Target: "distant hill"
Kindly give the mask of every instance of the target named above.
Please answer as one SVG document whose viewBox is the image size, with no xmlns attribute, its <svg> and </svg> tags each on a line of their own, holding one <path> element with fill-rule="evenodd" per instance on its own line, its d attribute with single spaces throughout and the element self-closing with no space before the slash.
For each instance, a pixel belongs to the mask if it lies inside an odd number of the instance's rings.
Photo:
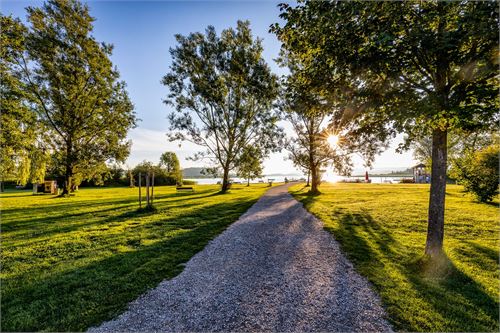
<svg viewBox="0 0 500 333">
<path fill-rule="evenodd" d="M 182 170 L 183 176 L 183 178 L 214 178 L 213 176 L 209 175 L 205 175 L 201 173 L 201 171 L 206 168 L 200 167 L 189 167 L 191 168 L 186 168 Z M 231 177 L 235 177 L 235 175 L 231 173 L 228 175 Z M 223 177 L 219 174 L 219 178 Z"/>
<path fill-rule="evenodd" d="M 204 169 L 200 167 L 189 167 L 191 168 L 186 168 L 182 170 L 183 178 L 204 178 L 208 176 L 202 174 L 201 171 Z"/>
<path fill-rule="evenodd" d="M 182 170 L 183 176 L 183 178 L 212 178 L 212 176 L 205 175 L 200 172 L 205 168 L 201 167 L 190 167 Z M 276 176 L 281 176 L 298 177 L 302 177 L 302 175 L 297 173 L 278 173 L 274 174 L 268 174 L 264 175 L 265 177 Z M 230 173 L 230 177 L 236 177 L 235 173 Z M 219 178 L 223 176 L 221 174 Z"/>
<path fill-rule="evenodd" d="M 413 169 L 411 168 L 405 168 L 407 169 L 399 170 L 393 170 L 389 171 L 385 170 L 372 170 L 368 172 L 370 176 L 376 177 L 383 176 L 391 176 L 398 177 L 413 176 Z M 360 177 L 365 176 L 365 175 L 364 171 L 363 173 L 355 173 L 353 177 Z"/>
</svg>

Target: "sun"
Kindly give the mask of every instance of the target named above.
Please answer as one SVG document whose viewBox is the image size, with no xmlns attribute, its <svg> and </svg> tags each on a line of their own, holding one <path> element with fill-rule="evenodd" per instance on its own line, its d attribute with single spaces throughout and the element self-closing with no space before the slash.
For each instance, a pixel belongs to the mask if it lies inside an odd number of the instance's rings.
<svg viewBox="0 0 500 333">
<path fill-rule="evenodd" d="M 339 139 L 338 135 L 329 135 L 327 139 L 327 141 L 332 148 L 336 147 L 338 145 Z"/>
</svg>

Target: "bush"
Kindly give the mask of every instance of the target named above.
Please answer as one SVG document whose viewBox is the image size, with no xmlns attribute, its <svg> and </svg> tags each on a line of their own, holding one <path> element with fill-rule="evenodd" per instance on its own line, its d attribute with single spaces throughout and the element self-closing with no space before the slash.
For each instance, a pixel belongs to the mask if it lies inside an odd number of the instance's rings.
<svg viewBox="0 0 500 333">
<path fill-rule="evenodd" d="M 148 171 L 154 172 L 155 182 L 155 186 L 170 185 L 177 185 L 178 181 L 177 175 L 173 173 L 169 173 L 163 168 L 159 166 L 154 165 L 150 162 L 145 161 L 133 168 L 133 173 L 136 185 L 138 185 L 138 174 L 141 173 L 143 178 L 141 182 L 144 182 L 144 177 Z M 144 185 L 144 183 L 141 184 Z"/>
<path fill-rule="evenodd" d="M 183 180 L 182 183 L 184 185 L 196 185 L 197 183 L 196 181 L 192 180 Z"/>
<path fill-rule="evenodd" d="M 412 178 L 402 178 L 400 181 L 400 183 L 415 183 L 415 180 Z"/>
<path fill-rule="evenodd" d="M 461 158 L 454 160 L 452 167 L 452 174 L 459 184 L 463 185 L 466 192 L 474 194 L 480 202 L 487 202 L 492 200 L 499 194 L 499 163 L 500 145 L 494 144 L 475 152 L 468 152 Z"/>
</svg>

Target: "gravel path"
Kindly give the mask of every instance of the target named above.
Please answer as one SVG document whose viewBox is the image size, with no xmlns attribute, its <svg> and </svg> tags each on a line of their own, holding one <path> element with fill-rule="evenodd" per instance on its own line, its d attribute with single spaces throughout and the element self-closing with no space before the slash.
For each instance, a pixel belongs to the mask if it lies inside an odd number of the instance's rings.
<svg viewBox="0 0 500 333">
<path fill-rule="evenodd" d="M 273 331 L 280 332 L 303 331 L 391 331 L 378 298 L 370 288 L 367 281 L 354 271 L 352 266 L 341 252 L 338 244 L 329 233 L 323 230 L 322 223 L 312 216 L 288 192 L 288 185 L 273 187 L 237 221 L 190 260 L 181 274 L 171 280 L 166 280 L 130 304 L 128 310 L 117 318 L 89 331 L 92 332 L 137 331 L 203 331 Z"/>
</svg>

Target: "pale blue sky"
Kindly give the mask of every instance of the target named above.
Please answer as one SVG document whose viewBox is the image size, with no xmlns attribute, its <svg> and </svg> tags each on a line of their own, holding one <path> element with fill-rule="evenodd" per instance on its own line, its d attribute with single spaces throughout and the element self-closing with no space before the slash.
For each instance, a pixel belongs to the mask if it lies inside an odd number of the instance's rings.
<svg viewBox="0 0 500 333">
<path fill-rule="evenodd" d="M 269 26 L 279 20 L 278 1 L 93 1 L 88 1 L 92 16 L 96 18 L 94 34 L 97 40 L 111 43 L 115 46 L 112 59 L 128 86 L 128 91 L 141 121 L 136 129 L 132 130 L 129 135 L 133 142 L 132 151 L 128 161 L 129 166 L 146 159 L 157 162 L 160 154 L 166 150 L 174 151 L 180 156 L 182 167 L 195 166 L 203 166 L 202 162 L 187 161 L 184 159 L 198 149 L 194 145 L 169 143 L 165 135 L 168 125 L 166 117 L 168 109 L 162 102 L 168 90 L 159 82 L 167 72 L 171 62 L 169 48 L 175 46 L 175 34 L 186 34 L 197 31 L 203 31 L 209 25 L 213 25 L 219 32 L 223 29 L 235 25 L 237 20 L 249 20 L 254 35 L 263 39 L 264 57 L 276 75 L 285 73 L 273 60 L 277 57 L 280 45 L 275 36 L 268 32 Z M 414 164 L 410 152 L 402 155 L 394 153 L 394 147 L 376 159 L 375 168 L 405 167 Z M 41 5 L 42 1 L 1 1 L 1 10 L 4 15 L 11 14 L 24 20 L 26 15 L 24 7 Z M 294 172 L 293 164 L 283 160 L 285 153 L 275 154 L 265 161 L 265 173 Z M 362 168 L 362 161 L 356 159 L 356 168 Z"/>
</svg>

